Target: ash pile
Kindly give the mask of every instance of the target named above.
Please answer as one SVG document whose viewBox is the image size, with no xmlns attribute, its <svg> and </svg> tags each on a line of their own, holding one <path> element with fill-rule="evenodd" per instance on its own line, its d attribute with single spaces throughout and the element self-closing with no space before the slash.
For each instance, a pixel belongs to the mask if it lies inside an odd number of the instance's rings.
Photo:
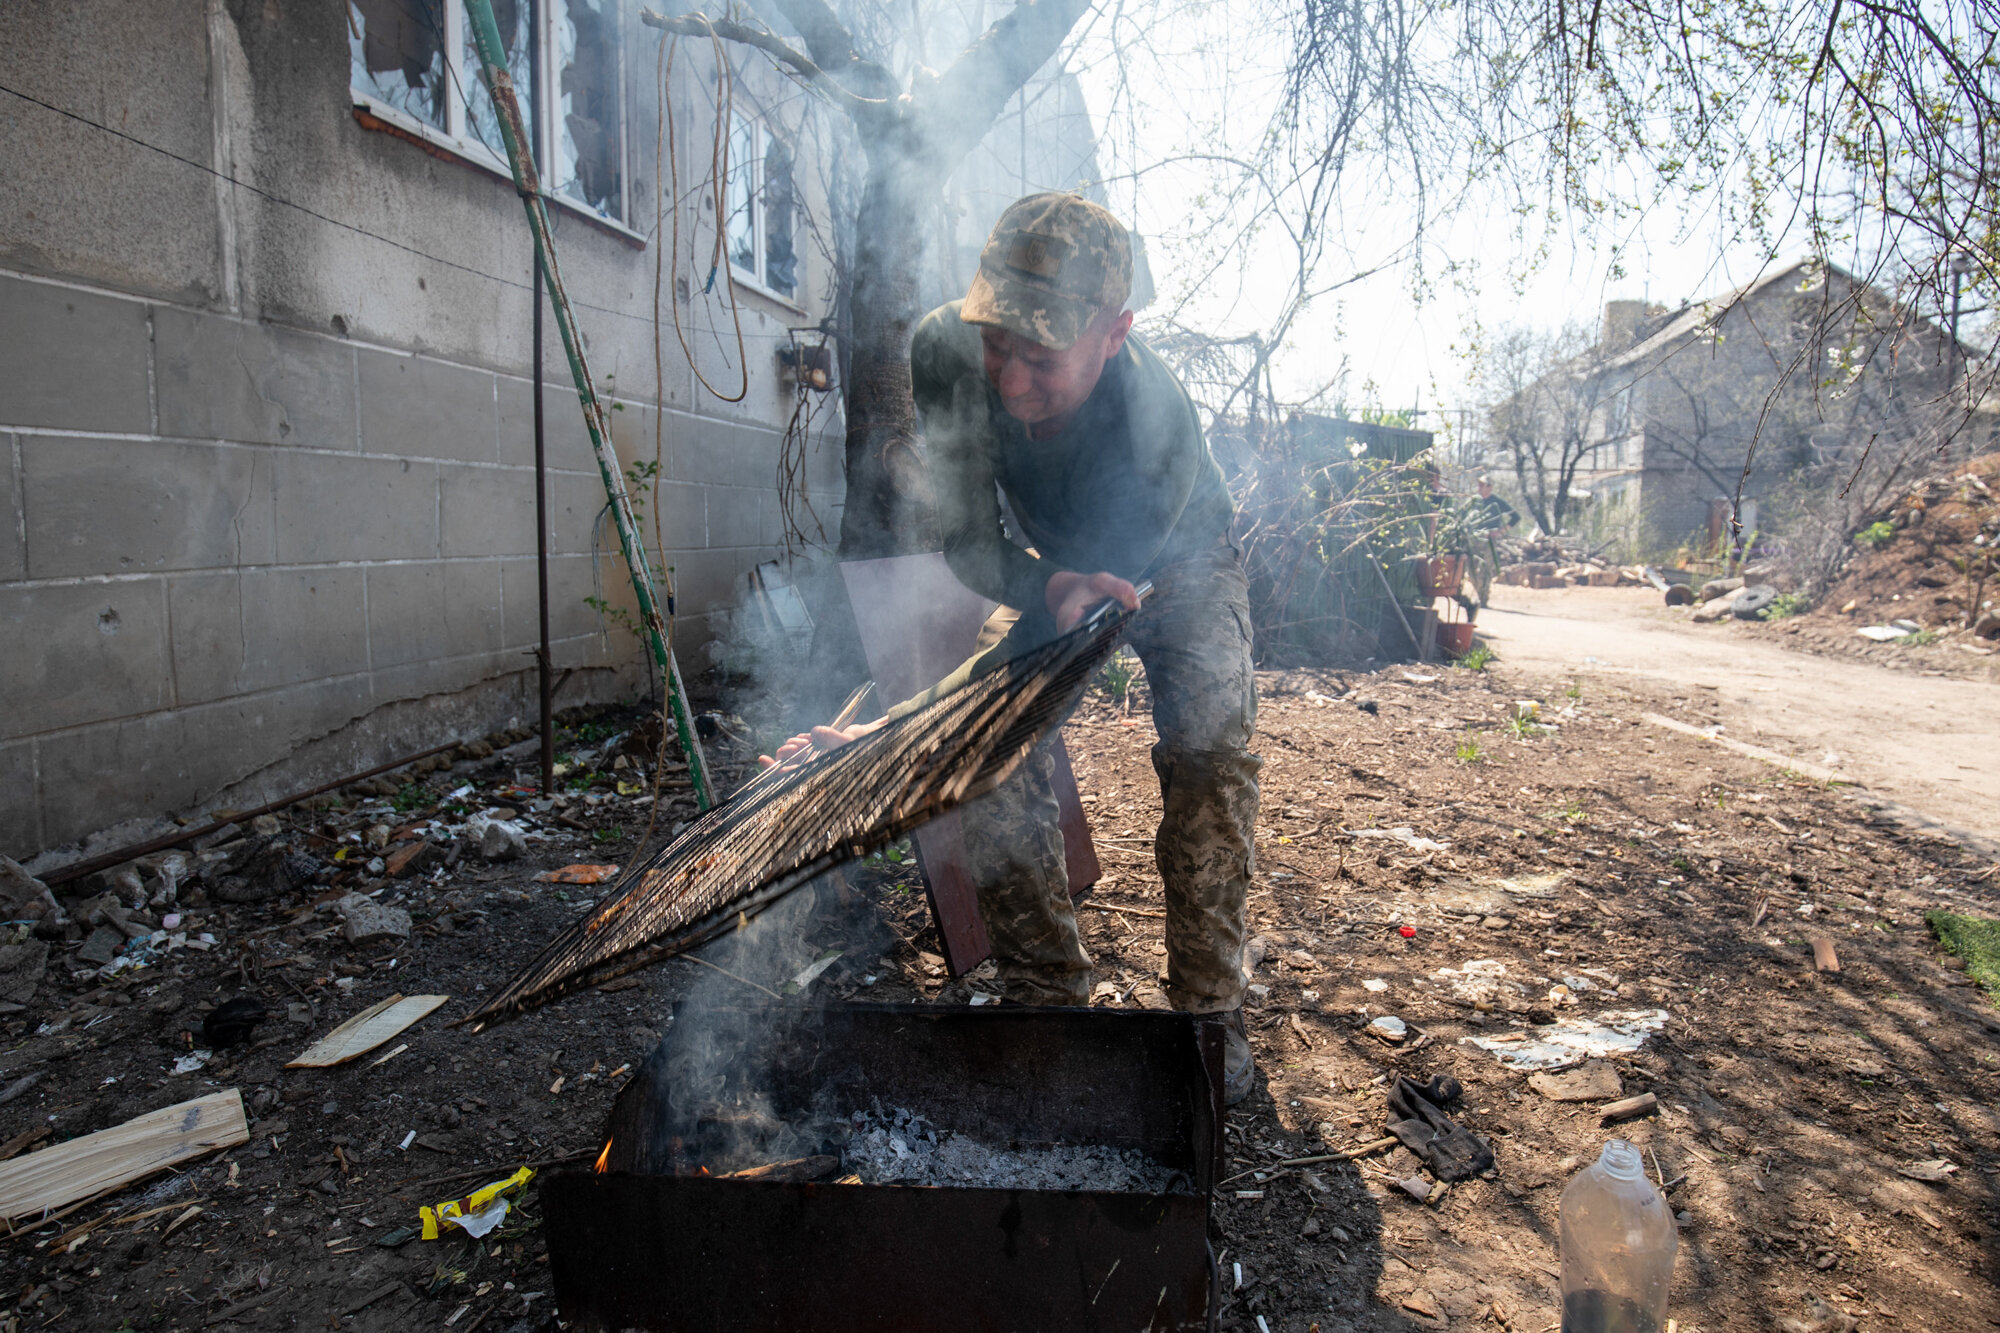
<svg viewBox="0 0 2000 1333">
<path fill-rule="evenodd" d="M 842 1165 L 862 1184 L 1073 1191 L 1084 1190 L 1156 1194 L 1194 1189 L 1187 1173 L 1169 1169 L 1137 1151 L 1101 1145 L 1014 1145 L 1001 1148 L 936 1126 L 918 1114 L 898 1107 L 886 1112 L 879 1107 L 849 1116 L 849 1134 L 841 1154 Z"/>
</svg>

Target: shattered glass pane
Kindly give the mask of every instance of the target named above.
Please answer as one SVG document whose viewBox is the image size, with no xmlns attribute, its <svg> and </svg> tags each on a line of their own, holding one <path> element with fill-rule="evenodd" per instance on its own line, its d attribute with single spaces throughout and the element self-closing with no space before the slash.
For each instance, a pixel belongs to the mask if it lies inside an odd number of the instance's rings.
<svg viewBox="0 0 2000 1333">
<path fill-rule="evenodd" d="M 792 151 L 776 137 L 767 134 L 763 166 L 764 280 L 767 287 L 781 295 L 792 296 L 797 288 L 797 257 L 795 247 L 795 198 Z"/>
<path fill-rule="evenodd" d="M 726 211 L 725 231 L 729 263 L 753 278 L 757 277 L 755 215 L 757 163 L 755 154 L 756 126 L 747 119 L 738 115 L 732 122 L 729 155 L 730 172 L 726 189 Z"/>
<path fill-rule="evenodd" d="M 347 15 L 350 44 L 350 81 L 352 89 L 441 130 L 445 130 L 448 90 L 444 40 L 445 0 L 349 0 Z"/>
<path fill-rule="evenodd" d="M 491 0 L 506 62 L 512 78 L 531 146 L 534 142 L 536 109 L 532 103 L 531 62 L 531 39 L 528 0 Z M 469 72 L 466 81 L 469 102 L 466 132 L 503 162 L 508 159 L 492 99 L 479 72 L 480 62 L 468 21 L 465 37 L 464 68 Z"/>
<path fill-rule="evenodd" d="M 554 189 L 593 207 L 601 216 L 623 221 L 623 152 L 618 34 L 615 0 L 554 0 L 556 93 Z"/>
</svg>

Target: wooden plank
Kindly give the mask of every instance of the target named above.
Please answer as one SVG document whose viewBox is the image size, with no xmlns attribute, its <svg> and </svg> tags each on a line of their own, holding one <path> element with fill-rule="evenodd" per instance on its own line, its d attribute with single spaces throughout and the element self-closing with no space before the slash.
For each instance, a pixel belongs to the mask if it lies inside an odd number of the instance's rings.
<svg viewBox="0 0 2000 1333">
<path fill-rule="evenodd" d="M 299 1056 L 286 1064 L 288 1068 L 333 1066 L 358 1057 L 387 1042 L 444 1004 L 449 997 L 442 995 L 404 996 L 396 994 L 353 1016 L 328 1033 Z"/>
<path fill-rule="evenodd" d="M 933 553 L 842 563 L 841 569 L 881 703 L 894 703 L 925 689 L 957 667 L 980 646 L 981 632 L 998 605 L 960 585 L 939 551 Z M 990 956 L 991 947 L 978 912 L 977 899 L 959 814 L 955 810 L 916 831 L 912 839 L 948 968 L 957 977 Z M 1097 882 L 1102 874 L 1066 747 L 1058 734 L 1053 743 L 1055 770 L 1052 785 L 1058 802 L 1070 893 L 1074 896 Z"/>
<path fill-rule="evenodd" d="M 148 1113 L 109 1129 L 74 1139 L 0 1164 L 0 1216 L 10 1221 L 31 1217 L 115 1190 L 186 1160 L 247 1142 L 249 1135 L 240 1093 L 232 1089 Z"/>
</svg>

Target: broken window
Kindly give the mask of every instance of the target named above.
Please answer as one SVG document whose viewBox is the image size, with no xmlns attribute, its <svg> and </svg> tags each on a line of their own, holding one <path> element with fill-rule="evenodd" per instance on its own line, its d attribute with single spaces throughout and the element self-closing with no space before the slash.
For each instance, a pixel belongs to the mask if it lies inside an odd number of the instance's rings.
<svg viewBox="0 0 2000 1333">
<path fill-rule="evenodd" d="M 535 23 L 529 0 L 490 0 L 504 55 L 535 155 L 550 193 L 609 220 L 626 219 L 621 36 L 617 0 L 543 0 Z M 486 88 L 464 0 L 347 0 L 351 94 L 359 109 L 501 172 L 508 171 L 505 145 L 492 99 Z M 533 91 L 532 61 L 539 44 L 546 78 L 539 105 Z"/>
<path fill-rule="evenodd" d="M 614 0 L 552 0 L 557 101 L 554 189 L 588 205 L 603 216 L 620 220 L 625 217 L 619 28 Z"/>
<path fill-rule="evenodd" d="M 798 283 L 796 243 L 797 212 L 792 151 L 785 141 L 758 122 L 739 114 L 732 124 L 729 179 L 727 189 L 726 240 L 731 265 L 740 275 L 785 298 L 794 297 Z"/>
<path fill-rule="evenodd" d="M 450 105 L 445 36 L 446 28 L 445 0 L 350 0 L 347 13 L 350 42 L 350 82 L 355 91 L 427 125 L 447 131 Z"/>
<path fill-rule="evenodd" d="M 532 95 L 532 40 L 529 0 L 491 0 L 504 55 L 532 143 L 538 118 Z M 469 95 L 467 132 L 500 161 L 506 162 L 506 150 L 492 98 L 479 74 L 479 58 L 469 25 L 465 25 L 463 67 L 467 71 L 466 90 Z M 547 161 L 546 153 L 538 153 L 538 160 Z"/>
</svg>

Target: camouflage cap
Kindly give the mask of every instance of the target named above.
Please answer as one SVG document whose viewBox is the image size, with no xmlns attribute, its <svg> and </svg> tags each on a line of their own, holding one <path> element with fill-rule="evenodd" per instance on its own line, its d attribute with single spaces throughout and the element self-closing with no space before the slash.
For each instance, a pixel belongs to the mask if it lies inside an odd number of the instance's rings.
<svg viewBox="0 0 2000 1333">
<path fill-rule="evenodd" d="M 1028 196 L 1010 206 L 996 225 L 981 254 L 979 268 L 960 311 L 965 323 L 998 326 L 1056 351 L 1073 346 L 1098 310 L 1121 310 L 1131 291 L 1132 248 L 1127 230 L 1107 209 L 1075 195 L 1050 191 Z"/>
</svg>

